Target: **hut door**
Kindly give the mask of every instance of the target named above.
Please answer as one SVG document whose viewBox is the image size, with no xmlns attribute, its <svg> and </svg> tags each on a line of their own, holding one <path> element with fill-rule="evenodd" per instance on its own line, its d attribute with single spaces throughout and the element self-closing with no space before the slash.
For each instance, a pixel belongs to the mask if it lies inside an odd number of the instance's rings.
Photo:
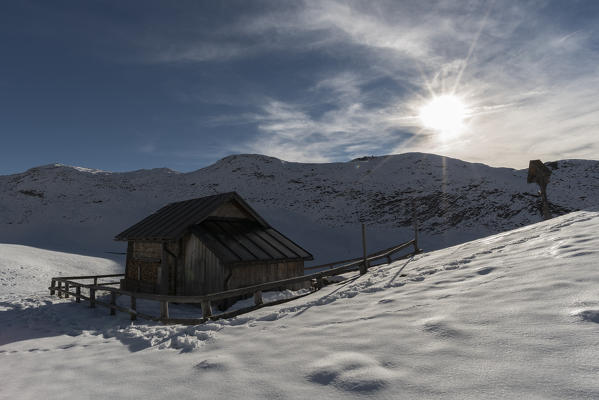
<svg viewBox="0 0 599 400">
<path fill-rule="evenodd" d="M 189 239 L 186 245 L 185 258 L 184 284 L 185 290 L 185 295 L 201 295 L 202 269 L 202 259 L 199 245 L 199 241 L 193 234 Z"/>
<path fill-rule="evenodd" d="M 210 287 L 209 282 L 211 278 L 208 264 L 211 260 L 210 253 L 203 243 L 193 234 L 189 239 L 186 246 L 185 267 L 185 295 L 200 295 L 208 293 Z"/>
</svg>

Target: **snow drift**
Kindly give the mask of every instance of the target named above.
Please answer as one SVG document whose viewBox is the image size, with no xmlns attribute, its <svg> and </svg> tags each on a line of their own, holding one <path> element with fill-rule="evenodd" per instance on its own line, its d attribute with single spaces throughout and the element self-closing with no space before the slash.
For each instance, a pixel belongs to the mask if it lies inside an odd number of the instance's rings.
<svg viewBox="0 0 599 400">
<path fill-rule="evenodd" d="M 14 294 L 26 291 L 2 286 L 0 317 L 0 372 L 3 376 L 2 395 L 22 399 L 72 397 L 76 394 L 92 398 L 270 398 L 433 398 L 598 398 L 599 336 L 599 276 L 597 269 L 599 258 L 599 212 L 581 211 L 540 223 L 371 269 L 364 277 L 355 275 L 301 299 L 231 319 L 194 326 L 163 326 L 142 321 L 131 323 L 123 313 L 111 318 L 106 309 L 89 309 L 82 304 L 41 294 Z M 22 260 L 33 250 L 25 248 L 10 256 L 1 245 L 0 252 L 4 265 L 13 265 L 12 256 Z"/>
</svg>

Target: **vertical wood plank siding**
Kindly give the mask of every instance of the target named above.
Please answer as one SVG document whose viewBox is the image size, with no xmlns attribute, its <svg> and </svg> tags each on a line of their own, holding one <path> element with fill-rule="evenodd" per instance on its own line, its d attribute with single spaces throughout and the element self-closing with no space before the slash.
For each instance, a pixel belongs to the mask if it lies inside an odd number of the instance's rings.
<svg viewBox="0 0 599 400">
<path fill-rule="evenodd" d="M 176 295 L 185 295 L 185 282 L 186 278 L 185 271 L 185 248 L 183 245 L 187 240 L 190 235 L 188 234 L 178 241 L 177 263 L 176 272 Z"/>
<path fill-rule="evenodd" d="M 168 266 L 168 293 L 172 295 L 177 294 L 176 289 L 177 284 L 176 277 L 178 266 L 179 242 L 167 242 L 165 244 L 167 252 L 166 253 L 166 263 Z"/>
<path fill-rule="evenodd" d="M 185 276 L 184 287 L 184 295 L 199 295 L 216 292 L 224 290 L 224 274 L 223 267 L 216 255 L 211 251 L 194 235 L 190 235 L 185 243 L 184 272 Z"/>
<path fill-rule="evenodd" d="M 125 277 L 129 279 L 137 279 L 137 271 L 134 270 L 130 264 L 132 259 L 133 253 L 133 241 L 128 241 L 126 259 Z"/>
<path fill-rule="evenodd" d="M 230 282 L 228 289 L 232 289 L 247 286 L 299 276 L 304 274 L 304 261 L 291 261 L 289 262 L 275 262 L 255 264 L 241 265 L 233 267 Z M 299 287 L 293 287 L 289 289 L 299 289 Z"/>
<path fill-rule="evenodd" d="M 225 279 L 228 271 L 213 252 L 196 236 L 188 233 L 180 242 L 168 242 L 165 247 L 175 256 L 165 252 L 166 265 L 168 269 L 168 294 L 185 295 L 200 295 L 257 284 L 304 275 L 304 261 L 272 262 L 238 265 L 231 268 L 231 277 L 225 289 Z M 162 242 L 131 241 L 128 246 L 128 254 L 126 268 L 126 279 L 139 282 L 138 290 L 153 291 L 153 287 L 159 284 L 160 277 L 158 273 L 161 269 L 162 251 Z M 301 285 L 297 286 L 289 289 L 299 289 Z"/>
</svg>

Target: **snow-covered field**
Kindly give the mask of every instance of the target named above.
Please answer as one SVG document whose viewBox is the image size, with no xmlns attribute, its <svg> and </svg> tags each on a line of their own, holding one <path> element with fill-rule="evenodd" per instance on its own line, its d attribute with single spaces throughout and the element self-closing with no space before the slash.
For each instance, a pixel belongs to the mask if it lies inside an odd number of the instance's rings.
<svg viewBox="0 0 599 400">
<path fill-rule="evenodd" d="M 263 399 L 350 398 L 523 398 L 530 399 L 599 398 L 599 237 L 599 212 L 581 211 L 540 223 L 372 269 L 366 276 L 355 276 L 298 300 L 226 320 L 195 326 L 163 326 L 142 321 L 131 323 L 125 314 L 110 317 L 106 308 L 89 309 L 86 305 L 46 295 L 43 290 L 50 275 L 58 275 L 64 265 L 87 272 L 113 269 L 111 262 L 46 252 L 24 247 L 0 245 L 0 398 L 26 399 L 83 398 L 259 398 Z"/>
<path fill-rule="evenodd" d="M 84 256 L 35 248 L 26 246 L 10 244 L 0 244 L 0 296 L 15 294 L 35 294 L 46 293 L 50 280 L 53 276 L 68 276 L 111 274 L 124 273 L 124 267 L 119 263 L 109 259 Z"/>
</svg>

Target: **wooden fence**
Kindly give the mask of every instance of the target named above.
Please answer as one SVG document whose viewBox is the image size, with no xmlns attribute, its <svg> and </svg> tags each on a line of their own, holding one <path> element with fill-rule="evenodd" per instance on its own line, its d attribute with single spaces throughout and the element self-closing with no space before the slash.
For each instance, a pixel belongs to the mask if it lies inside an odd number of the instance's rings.
<svg viewBox="0 0 599 400">
<path fill-rule="evenodd" d="M 384 260 L 390 264 L 393 255 L 406 248 L 414 246 L 413 254 L 420 252 L 416 240 L 411 240 L 399 245 L 377 252 L 365 257 L 304 268 L 308 270 L 322 269 L 322 271 L 306 275 L 221 292 L 198 296 L 183 296 L 154 294 L 122 290 L 114 285 L 120 285 L 120 281 L 100 282 L 108 278 L 124 277 L 124 274 L 62 277 L 53 277 L 49 288 L 51 296 L 56 293 L 59 297 L 75 297 L 76 302 L 81 302 L 81 299 L 88 300 L 91 308 L 101 305 L 110 309 L 110 315 L 115 315 L 119 311 L 130 314 L 131 320 L 135 320 L 138 316 L 145 319 L 171 323 L 188 324 L 192 325 L 222 318 L 228 318 L 263 307 L 282 303 L 302 297 L 324 287 L 324 278 L 340 274 L 360 268 L 361 273 L 365 272 L 372 263 L 379 260 Z M 272 290 L 307 281 L 312 282 L 312 291 L 295 297 L 264 303 L 262 299 L 262 292 Z M 213 302 L 249 295 L 253 295 L 254 305 L 227 313 L 213 314 L 212 309 Z M 169 318 L 169 303 L 200 304 L 202 309 L 202 318 Z M 142 299 L 160 302 L 161 316 L 157 317 L 141 313 L 137 309 L 137 299 Z M 116 304 L 117 296 L 130 296 L 130 307 L 123 307 Z M 110 292 L 110 301 L 106 302 L 97 298 L 97 292 Z M 80 281 L 92 281 L 86 283 Z M 86 290 L 87 294 L 81 290 Z"/>
</svg>

